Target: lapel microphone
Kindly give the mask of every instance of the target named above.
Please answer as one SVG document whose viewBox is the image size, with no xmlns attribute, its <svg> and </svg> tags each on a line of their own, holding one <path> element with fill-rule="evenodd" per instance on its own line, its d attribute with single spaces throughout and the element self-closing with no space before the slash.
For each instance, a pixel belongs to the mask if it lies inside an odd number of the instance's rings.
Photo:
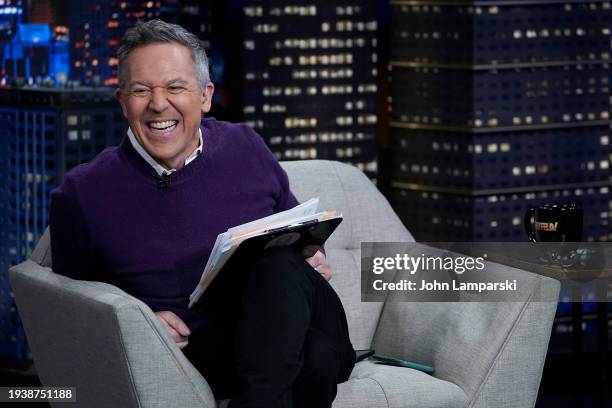
<svg viewBox="0 0 612 408">
<path fill-rule="evenodd" d="M 169 174 L 163 174 L 157 181 L 157 185 L 158 189 L 162 190 L 163 189 L 167 189 L 170 185 L 171 179 L 171 175 Z"/>
</svg>

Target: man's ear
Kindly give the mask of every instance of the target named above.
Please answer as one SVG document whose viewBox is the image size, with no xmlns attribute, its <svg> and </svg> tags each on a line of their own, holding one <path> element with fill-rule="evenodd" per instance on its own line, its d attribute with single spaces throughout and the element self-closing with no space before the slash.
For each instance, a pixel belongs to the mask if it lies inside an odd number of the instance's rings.
<svg viewBox="0 0 612 408">
<path fill-rule="evenodd" d="M 124 116 L 127 120 L 127 112 L 126 108 L 124 95 L 122 93 L 120 88 L 117 88 L 115 91 L 115 99 L 120 103 L 123 113 Z"/>
<path fill-rule="evenodd" d="M 202 113 L 206 113 L 210 111 L 212 104 L 212 99 L 214 91 L 214 87 L 213 83 L 209 81 L 205 87 L 202 93 Z"/>
</svg>

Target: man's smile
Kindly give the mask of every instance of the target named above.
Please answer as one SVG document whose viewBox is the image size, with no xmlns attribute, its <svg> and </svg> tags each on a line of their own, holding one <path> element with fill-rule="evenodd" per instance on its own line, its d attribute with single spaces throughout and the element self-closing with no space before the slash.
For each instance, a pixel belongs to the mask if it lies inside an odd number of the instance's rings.
<svg viewBox="0 0 612 408">
<path fill-rule="evenodd" d="M 151 121 L 147 122 L 147 125 L 152 131 L 165 133 L 170 132 L 175 129 L 178 124 L 178 120 L 168 120 L 164 121 Z"/>
</svg>

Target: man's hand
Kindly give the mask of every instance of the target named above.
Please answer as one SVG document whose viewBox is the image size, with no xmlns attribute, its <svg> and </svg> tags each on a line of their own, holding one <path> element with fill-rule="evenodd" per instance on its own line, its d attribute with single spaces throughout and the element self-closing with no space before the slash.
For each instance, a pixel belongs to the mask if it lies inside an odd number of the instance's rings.
<svg viewBox="0 0 612 408">
<path fill-rule="evenodd" d="M 325 255 L 319 250 L 314 255 L 310 257 L 305 259 L 307 263 L 308 263 L 320 274 L 328 281 L 331 279 L 332 275 L 331 267 L 327 260 Z"/>
<path fill-rule="evenodd" d="M 163 324 L 166 328 L 172 338 L 177 344 L 181 349 L 188 345 L 188 337 L 191 333 L 188 327 L 177 315 L 170 311 L 154 312 L 157 317 Z"/>
</svg>

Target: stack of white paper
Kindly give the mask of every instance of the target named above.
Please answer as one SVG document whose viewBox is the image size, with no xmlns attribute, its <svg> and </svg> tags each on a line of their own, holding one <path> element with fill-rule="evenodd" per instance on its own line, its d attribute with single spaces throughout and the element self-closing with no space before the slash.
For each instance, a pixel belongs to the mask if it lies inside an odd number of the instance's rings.
<svg viewBox="0 0 612 408">
<path fill-rule="evenodd" d="M 199 283 L 189 298 L 189 309 L 199 300 L 203 293 L 237 248 L 242 241 L 255 236 L 263 234 L 272 229 L 304 223 L 313 220 L 317 220 L 327 215 L 327 213 L 316 213 L 318 207 L 319 199 L 318 197 L 309 200 L 291 209 L 278 213 L 244 224 L 231 228 L 227 231 L 218 235 L 207 263 L 204 269 Z"/>
</svg>

